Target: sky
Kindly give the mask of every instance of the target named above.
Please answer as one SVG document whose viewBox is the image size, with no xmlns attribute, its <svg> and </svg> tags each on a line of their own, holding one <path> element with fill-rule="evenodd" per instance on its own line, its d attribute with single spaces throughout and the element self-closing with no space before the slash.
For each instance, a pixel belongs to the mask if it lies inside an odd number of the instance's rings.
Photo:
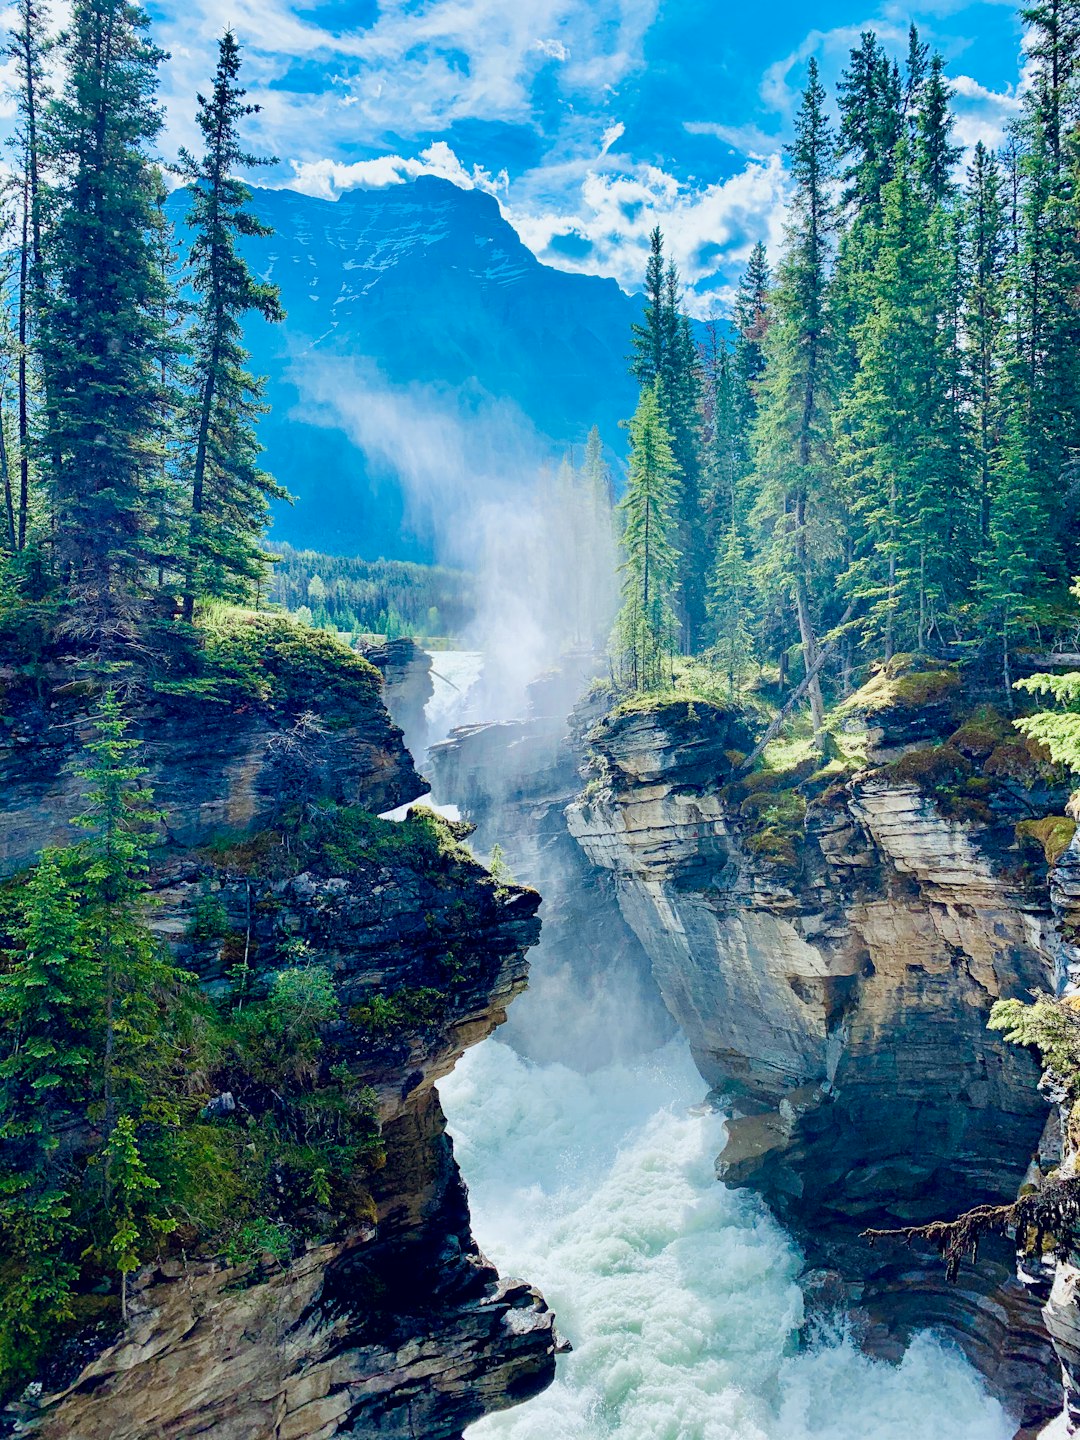
<svg viewBox="0 0 1080 1440">
<path fill-rule="evenodd" d="M 862 29 L 872 29 L 900 56 L 911 20 L 944 58 L 955 90 L 958 141 L 996 143 L 1017 109 L 1022 70 L 1022 28 L 1015 5 L 988 0 L 927 0 L 917 10 L 882 0 L 879 9 L 856 0 L 772 0 L 487 0 L 332 0 L 306 5 L 280 0 L 149 0 L 154 36 L 171 55 L 163 70 L 164 154 L 195 140 L 192 99 L 211 74 L 217 35 L 230 24 L 243 45 L 249 97 L 263 108 L 249 123 L 252 147 L 280 158 L 259 180 L 331 199 L 349 187 L 395 184 L 425 172 L 491 191 L 526 244 L 547 264 L 613 277 L 628 290 L 639 289 L 650 227 L 661 224 L 687 289 L 688 307 L 701 316 L 721 310 L 755 240 L 780 244 L 785 183 L 783 154 L 810 55 L 816 55 L 830 91 Z"/>
</svg>

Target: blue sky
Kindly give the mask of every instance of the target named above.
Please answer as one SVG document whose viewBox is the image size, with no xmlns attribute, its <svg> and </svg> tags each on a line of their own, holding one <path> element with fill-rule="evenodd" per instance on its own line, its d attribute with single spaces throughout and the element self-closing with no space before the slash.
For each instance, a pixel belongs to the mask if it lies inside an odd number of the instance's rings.
<svg viewBox="0 0 1080 1440">
<path fill-rule="evenodd" d="M 193 140 L 191 95 L 209 76 L 216 34 L 230 22 L 244 45 L 249 89 L 264 110 L 252 123 L 252 141 L 281 159 L 262 179 L 331 198 L 350 186 L 393 184 L 425 171 L 491 190 L 527 244 L 549 264 L 612 276 L 630 290 L 638 285 L 649 228 L 659 221 L 683 273 L 692 307 L 701 315 L 720 308 L 755 239 L 779 243 L 784 185 L 782 153 L 810 54 L 816 55 L 831 87 L 863 28 L 873 28 L 900 54 L 911 19 L 944 55 L 956 92 L 959 140 L 996 142 L 1016 109 L 1023 64 L 1021 27 L 1015 6 L 984 0 L 933 0 L 913 11 L 886 1 L 877 9 L 849 0 L 816 0 L 811 10 L 792 0 L 519 0 L 331 0 L 303 6 L 280 0 L 152 0 L 156 38 L 171 52 L 163 84 L 169 117 L 163 148 Z"/>
</svg>

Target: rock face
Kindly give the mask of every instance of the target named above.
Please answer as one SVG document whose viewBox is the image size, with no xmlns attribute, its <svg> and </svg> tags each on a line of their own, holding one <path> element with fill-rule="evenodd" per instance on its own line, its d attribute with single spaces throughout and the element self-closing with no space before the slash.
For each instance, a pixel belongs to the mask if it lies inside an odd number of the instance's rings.
<svg viewBox="0 0 1080 1440">
<path fill-rule="evenodd" d="M 807 806 L 797 860 L 772 859 L 734 797 L 732 765 L 746 745 L 736 720 L 717 708 L 680 702 L 606 721 L 590 733 L 596 778 L 567 812 L 568 827 L 594 864 L 612 875 L 621 910 L 648 953 L 665 1002 L 687 1036 L 702 1073 L 732 1104 L 730 1138 L 717 1166 L 721 1179 L 758 1188 L 804 1241 L 812 1264 L 843 1278 L 850 1310 L 871 1349 L 894 1355 L 913 1330 L 931 1325 L 952 1335 L 1028 1425 L 1056 1410 L 1061 1402 L 1035 1302 L 1013 1277 L 1009 1249 L 988 1253 L 953 1286 L 945 1285 L 938 1258 L 889 1243 L 868 1251 L 859 1232 L 950 1217 L 976 1203 L 1012 1201 L 1047 1118 L 1034 1061 L 985 1030 L 992 1001 L 1051 987 L 1060 946 L 1045 880 L 1022 867 L 993 827 L 951 821 L 916 787 L 871 773 L 820 789 Z M 810 1296 L 827 1294 L 826 1274 L 819 1274 Z"/>
<path fill-rule="evenodd" d="M 250 701 L 229 705 L 169 698 L 139 704 L 130 734 L 141 742 L 141 760 L 148 768 L 147 780 L 164 812 L 170 838 L 179 845 L 193 846 L 222 833 L 253 831 L 270 822 L 281 803 L 281 756 L 299 720 L 298 711 Z M 0 756 L 0 876 L 28 866 L 44 845 L 66 845 L 72 838 L 71 820 L 85 807 L 77 768 L 89 728 L 86 687 L 58 666 L 31 687 L 21 677 L 0 668 Z M 341 804 L 362 804 L 379 814 L 414 799 L 425 790 L 401 735 L 382 703 L 376 702 L 317 736 L 317 793 Z"/>
<path fill-rule="evenodd" d="M 428 729 L 424 709 L 434 693 L 431 656 L 410 638 L 404 637 L 376 645 L 364 646 L 362 654 L 382 675 L 385 703 L 396 724 L 400 727 L 410 754 L 422 762 L 428 743 Z"/>
<path fill-rule="evenodd" d="M 345 870 L 258 868 L 277 837 L 264 828 L 280 796 L 281 754 L 272 741 L 289 729 L 270 713 L 226 715 L 206 706 L 179 730 L 150 709 L 138 718 L 159 797 L 170 807 L 169 833 L 152 870 L 153 927 L 210 991 L 225 983 L 229 942 L 193 938 L 192 907 L 209 894 L 256 972 L 292 943 L 330 970 L 344 1015 L 356 1017 L 374 994 L 441 993 L 437 1007 L 384 1033 L 343 1018 L 325 1040 L 352 1076 L 375 1091 L 386 1161 L 364 1181 L 370 1197 L 363 1215 L 327 1217 L 327 1236 L 284 1265 L 269 1255 L 236 1267 L 212 1256 L 172 1254 L 133 1277 L 129 1322 L 122 1332 L 99 1330 L 67 1346 L 39 1383 L 0 1418 L 0 1433 L 85 1440 L 212 1436 L 217 1440 L 322 1440 L 346 1435 L 456 1440 L 473 1420 L 541 1390 L 554 1376 L 554 1318 L 539 1294 L 522 1281 L 501 1279 L 471 1239 L 467 1202 L 434 1086 L 467 1047 L 490 1034 L 527 981 L 526 951 L 537 942 L 539 895 L 516 886 L 498 886 L 460 849 L 428 862 L 410 842 L 408 819 L 397 830 L 402 843 L 353 862 Z M 309 798 L 343 800 L 382 811 L 421 788 L 399 733 L 376 698 L 367 714 L 333 730 L 309 729 L 302 773 L 319 787 Z M 78 780 L 58 770 L 80 727 L 53 743 L 54 759 L 31 774 L 20 760 L 17 736 L 6 752 L 5 871 L 56 837 L 63 816 L 78 807 Z M 229 844 L 205 845 L 227 827 Z"/>
</svg>

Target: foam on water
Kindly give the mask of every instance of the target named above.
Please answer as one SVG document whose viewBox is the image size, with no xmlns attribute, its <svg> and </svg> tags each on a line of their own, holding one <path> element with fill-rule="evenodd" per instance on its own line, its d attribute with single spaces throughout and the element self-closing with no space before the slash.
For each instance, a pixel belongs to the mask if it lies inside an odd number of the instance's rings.
<svg viewBox="0 0 1080 1440">
<path fill-rule="evenodd" d="M 802 1318 L 798 1252 L 755 1197 L 717 1184 L 712 1166 L 722 1141 L 722 1118 L 696 1109 L 704 1088 L 684 1042 L 676 1041 L 648 1058 L 584 1075 L 559 1065 L 535 1066 L 495 1039 L 469 1051 L 440 1089 L 470 1193 L 475 1232 L 482 1247 L 504 1274 L 523 1275 L 543 1289 L 574 1352 L 559 1359 L 557 1382 L 539 1398 L 470 1427 L 467 1440 L 884 1440 L 1008 1440 L 1015 1428 L 961 1357 L 928 1336 L 917 1338 L 898 1368 L 869 1360 L 841 1338 L 800 1353 L 792 1341 Z"/>
</svg>

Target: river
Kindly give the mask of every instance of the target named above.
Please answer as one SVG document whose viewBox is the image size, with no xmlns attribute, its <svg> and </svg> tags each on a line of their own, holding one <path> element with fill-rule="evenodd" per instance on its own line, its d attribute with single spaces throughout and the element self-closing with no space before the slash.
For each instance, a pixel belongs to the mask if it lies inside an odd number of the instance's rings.
<svg viewBox="0 0 1080 1440">
<path fill-rule="evenodd" d="M 960 1354 L 927 1334 L 916 1338 L 898 1367 L 868 1359 L 841 1334 L 822 1335 L 806 1350 L 795 1344 L 802 1317 L 799 1250 L 755 1195 L 717 1183 L 713 1166 L 723 1142 L 723 1117 L 702 1105 L 706 1088 L 681 1039 L 629 1061 L 584 1074 L 560 1064 L 532 1064 L 495 1036 L 469 1052 L 439 1087 L 459 1162 L 469 1188 L 475 1236 L 503 1274 L 524 1276 L 543 1290 L 573 1351 L 558 1360 L 556 1381 L 542 1396 L 470 1427 L 466 1440 L 1010 1440 L 1015 1427 Z M 459 690 L 438 686 L 429 717 L 440 738 L 464 711 L 478 671 L 474 658 L 436 656 L 436 666 Z M 529 991 L 515 1003 L 518 1022 L 528 1022 L 538 996 Z"/>
</svg>

